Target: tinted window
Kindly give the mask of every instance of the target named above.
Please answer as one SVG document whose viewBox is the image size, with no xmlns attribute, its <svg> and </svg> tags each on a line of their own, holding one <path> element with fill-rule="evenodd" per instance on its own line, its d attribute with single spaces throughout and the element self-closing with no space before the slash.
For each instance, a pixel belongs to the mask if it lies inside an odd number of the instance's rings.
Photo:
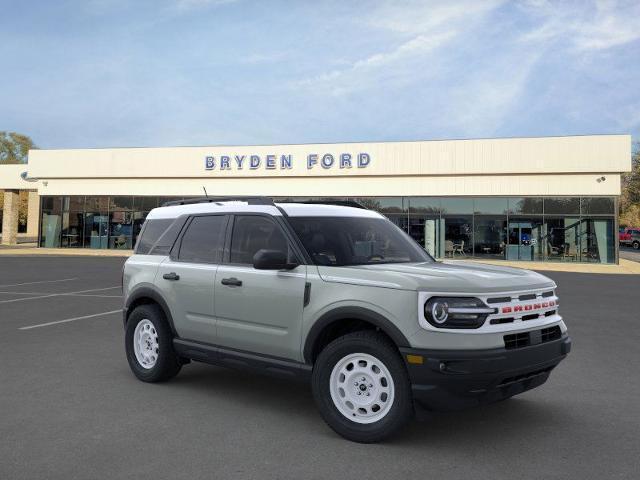
<svg viewBox="0 0 640 480">
<path fill-rule="evenodd" d="M 148 254 L 151 248 L 160 237 L 171 224 L 174 219 L 157 219 L 155 220 L 147 220 L 142 233 L 138 240 L 138 243 L 136 247 L 136 254 Z"/>
<path fill-rule="evenodd" d="M 227 216 L 220 215 L 216 216 L 202 216 L 194 217 L 189 224 L 185 233 L 182 238 L 178 258 L 179 261 L 198 263 L 215 263 L 220 261 L 222 251 L 224 243 L 224 233 L 227 220 Z"/>
<path fill-rule="evenodd" d="M 289 253 L 288 242 L 284 234 L 278 225 L 269 218 L 261 216 L 236 216 L 235 218 L 231 243 L 230 263 L 247 264 L 253 264 L 253 258 L 256 252 L 261 249 L 265 249 L 278 250 Z"/>
<path fill-rule="evenodd" d="M 432 261 L 431 257 L 412 240 L 390 221 L 380 218 L 338 217 L 290 217 L 290 222 L 299 237 L 316 264 L 340 266 L 389 263 L 425 262 Z"/>
<path fill-rule="evenodd" d="M 588 214 L 614 214 L 615 210 L 615 206 L 614 199 L 610 197 L 586 197 L 582 199 L 581 211 L 583 215 Z"/>
<path fill-rule="evenodd" d="M 185 223 L 186 218 L 178 218 L 167 228 L 157 241 L 150 252 L 151 255 L 169 255 L 171 249 L 179 235 L 182 228 Z"/>
</svg>

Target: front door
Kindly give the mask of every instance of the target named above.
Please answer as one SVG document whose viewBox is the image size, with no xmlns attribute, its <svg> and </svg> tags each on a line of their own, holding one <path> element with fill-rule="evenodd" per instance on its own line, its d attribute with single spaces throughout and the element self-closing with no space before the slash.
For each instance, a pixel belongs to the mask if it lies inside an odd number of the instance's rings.
<svg viewBox="0 0 640 480">
<path fill-rule="evenodd" d="M 294 253 L 281 226 L 272 217 L 257 215 L 235 215 L 233 224 L 228 260 L 217 268 L 215 283 L 215 305 L 219 345 L 226 347 L 296 360 L 300 360 L 301 329 L 307 266 L 302 265 L 287 271 L 257 270 L 253 268 L 253 257 L 259 249 L 272 249 L 288 252 L 291 260 Z"/>
<path fill-rule="evenodd" d="M 214 298 L 215 277 L 222 254 L 225 232 L 228 216 L 224 215 L 205 215 L 193 217 L 187 224 L 184 233 L 173 248 L 171 257 L 160 264 L 155 283 L 160 289 L 171 311 L 175 327 L 180 338 L 215 344 L 217 339 Z"/>
</svg>

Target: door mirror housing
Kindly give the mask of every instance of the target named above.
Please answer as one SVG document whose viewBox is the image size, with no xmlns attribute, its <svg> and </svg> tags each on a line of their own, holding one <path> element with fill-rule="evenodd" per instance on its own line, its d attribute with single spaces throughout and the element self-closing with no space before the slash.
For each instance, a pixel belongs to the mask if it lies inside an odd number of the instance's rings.
<svg viewBox="0 0 640 480">
<path fill-rule="evenodd" d="M 288 262 L 288 257 L 286 253 L 279 250 L 261 249 L 256 252 L 253 258 L 253 268 L 260 270 L 289 270 L 297 267 L 299 263 L 292 262 Z"/>
</svg>

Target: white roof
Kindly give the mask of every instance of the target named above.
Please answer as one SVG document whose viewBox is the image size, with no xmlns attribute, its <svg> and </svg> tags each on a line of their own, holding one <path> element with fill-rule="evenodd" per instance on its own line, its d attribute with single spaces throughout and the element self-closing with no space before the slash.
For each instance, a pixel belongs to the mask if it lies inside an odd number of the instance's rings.
<svg viewBox="0 0 640 480">
<path fill-rule="evenodd" d="M 273 205 L 262 205 L 248 204 L 244 201 L 227 201 L 212 203 L 198 203 L 155 208 L 147 215 L 147 219 L 174 218 L 187 214 L 238 212 L 255 213 L 265 213 L 281 217 L 281 211 L 276 207 L 280 207 L 290 216 L 331 216 L 381 218 L 380 214 L 371 210 L 345 206 L 321 204 L 283 203 L 277 203 Z"/>
</svg>

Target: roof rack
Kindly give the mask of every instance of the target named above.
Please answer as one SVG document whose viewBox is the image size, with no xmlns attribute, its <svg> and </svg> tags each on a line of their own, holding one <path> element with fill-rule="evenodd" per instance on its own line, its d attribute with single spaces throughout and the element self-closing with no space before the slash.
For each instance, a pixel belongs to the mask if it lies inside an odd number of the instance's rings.
<svg viewBox="0 0 640 480">
<path fill-rule="evenodd" d="M 321 204 L 328 205 L 343 206 L 362 209 L 366 209 L 368 208 L 356 201 L 350 200 L 321 200 L 315 201 L 311 200 L 302 201 L 280 202 L 278 203 L 289 203 L 312 204 Z"/>
<path fill-rule="evenodd" d="M 162 204 L 162 207 L 206 203 L 218 203 L 234 201 L 244 201 L 251 205 L 275 205 L 272 199 L 268 197 L 258 196 L 229 196 L 227 197 L 197 197 L 188 199 L 169 201 Z"/>
</svg>

